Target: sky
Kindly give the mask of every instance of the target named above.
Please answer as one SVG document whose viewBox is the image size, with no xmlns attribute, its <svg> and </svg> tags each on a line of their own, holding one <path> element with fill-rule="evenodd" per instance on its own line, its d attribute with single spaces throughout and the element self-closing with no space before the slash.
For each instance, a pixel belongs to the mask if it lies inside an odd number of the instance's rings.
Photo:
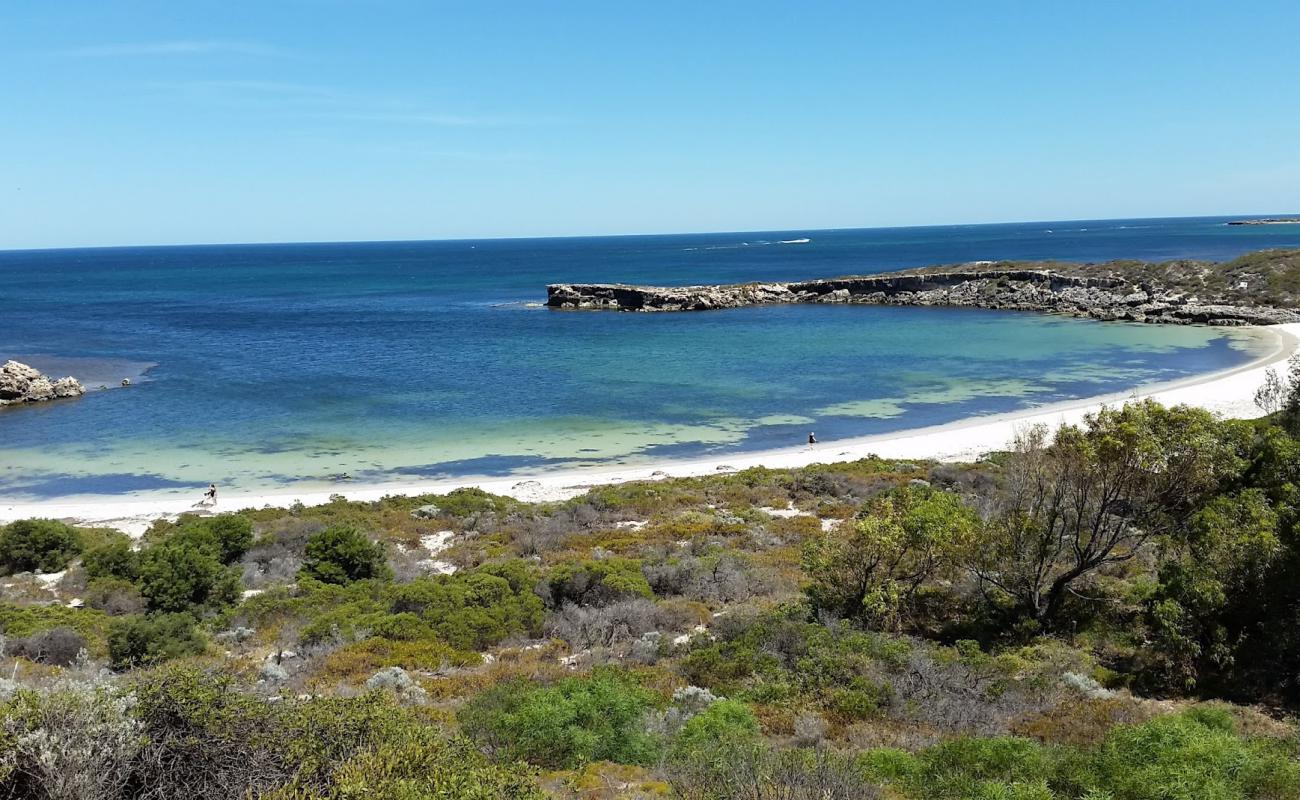
<svg viewBox="0 0 1300 800">
<path fill-rule="evenodd" d="M 412 239 L 835 228 L 1041 220 L 1300 212 L 1299 2 L 1273 2 L 788 2 L 708 0 L 553 2 L 346 0 L 113 0 L 4 3 L 0 10 L 0 249 L 143 244 Z"/>
</svg>

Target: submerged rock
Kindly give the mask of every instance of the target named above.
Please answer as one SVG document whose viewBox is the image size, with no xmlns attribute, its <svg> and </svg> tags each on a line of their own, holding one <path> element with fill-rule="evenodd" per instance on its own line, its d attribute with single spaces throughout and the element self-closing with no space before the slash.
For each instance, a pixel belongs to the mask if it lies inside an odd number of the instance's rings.
<svg viewBox="0 0 1300 800">
<path fill-rule="evenodd" d="M 85 393 L 85 389 L 76 379 L 69 377 L 54 379 L 44 375 L 34 368 L 10 359 L 0 366 L 0 406 L 42 401 L 79 396 Z"/>
</svg>

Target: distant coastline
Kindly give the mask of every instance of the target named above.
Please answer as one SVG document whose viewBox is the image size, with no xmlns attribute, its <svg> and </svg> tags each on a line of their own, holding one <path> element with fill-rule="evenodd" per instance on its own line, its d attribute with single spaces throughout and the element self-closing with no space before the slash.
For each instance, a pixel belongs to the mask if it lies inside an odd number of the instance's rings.
<svg viewBox="0 0 1300 800">
<path fill-rule="evenodd" d="M 1226 223 L 1227 225 L 1232 226 L 1269 225 L 1300 224 L 1300 216 L 1295 217 L 1266 218 L 1235 220 Z"/>
</svg>

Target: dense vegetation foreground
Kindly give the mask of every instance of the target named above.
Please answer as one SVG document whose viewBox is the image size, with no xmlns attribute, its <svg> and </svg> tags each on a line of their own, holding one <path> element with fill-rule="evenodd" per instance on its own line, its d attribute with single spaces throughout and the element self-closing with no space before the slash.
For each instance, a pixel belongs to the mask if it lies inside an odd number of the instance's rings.
<svg viewBox="0 0 1300 800">
<path fill-rule="evenodd" d="M 563 504 L 528 504 L 468 489 L 437 496 L 252 511 L 158 523 L 137 543 L 118 533 L 31 519 L 1 529 L 0 797 L 69 800 L 124 798 L 690 798 L 995 798 L 1108 800 L 1300 798 L 1300 743 L 1294 718 L 1300 691 L 1300 397 L 1274 381 L 1259 400 L 1272 414 L 1260 422 L 1220 421 L 1199 410 L 1142 404 L 1107 410 L 1053 435 L 1027 430 L 1012 450 L 969 465 L 868 461 L 601 487 Z"/>
</svg>

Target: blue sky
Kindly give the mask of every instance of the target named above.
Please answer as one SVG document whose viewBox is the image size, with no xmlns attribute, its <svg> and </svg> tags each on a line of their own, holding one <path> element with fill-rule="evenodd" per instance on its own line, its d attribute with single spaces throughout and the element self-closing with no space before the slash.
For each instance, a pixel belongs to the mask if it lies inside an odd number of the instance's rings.
<svg viewBox="0 0 1300 800">
<path fill-rule="evenodd" d="M 0 248 L 207 242 L 403 239 L 850 227 L 1107 217 L 1300 212 L 1299 2 L 736 2 L 695 0 L 647 2 L 427 2 L 306 0 L 64 1 L 4 4 L 0 22 Z"/>
</svg>

